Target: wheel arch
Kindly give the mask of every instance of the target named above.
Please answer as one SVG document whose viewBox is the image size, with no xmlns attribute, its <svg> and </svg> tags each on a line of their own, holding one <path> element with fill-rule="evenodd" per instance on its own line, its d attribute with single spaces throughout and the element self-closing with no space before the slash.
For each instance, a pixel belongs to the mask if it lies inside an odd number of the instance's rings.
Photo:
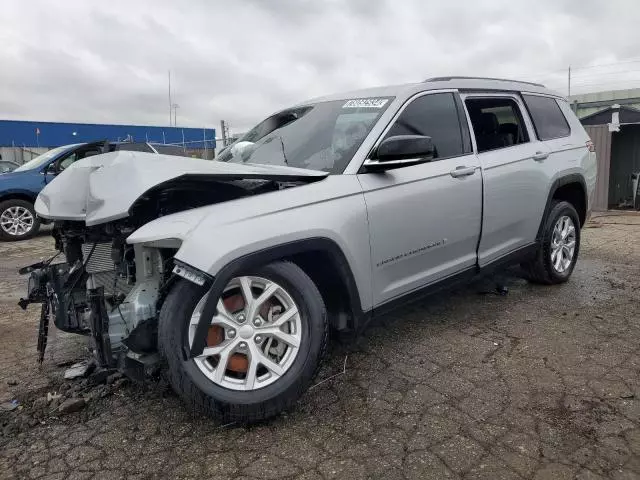
<svg viewBox="0 0 640 480">
<path fill-rule="evenodd" d="M 276 261 L 291 261 L 301 267 L 316 284 L 324 300 L 328 303 L 327 308 L 333 307 L 343 311 L 333 312 L 346 315 L 336 317 L 334 326 L 357 330 L 363 314 L 358 287 L 350 265 L 343 251 L 335 241 L 324 237 L 316 237 L 280 244 L 247 254 L 233 260 L 220 269 L 211 282 L 209 297 L 202 310 L 202 319 L 198 325 L 190 351 L 187 347 L 187 343 L 183 341 L 185 359 L 198 355 L 204 347 L 209 319 L 215 314 L 217 300 L 228 283 L 238 272 Z M 338 274 L 333 277 L 327 277 L 327 271 L 335 268 Z M 338 281 L 338 291 L 334 290 L 336 285 L 328 280 Z"/>
<path fill-rule="evenodd" d="M 572 204 L 578 213 L 581 228 L 587 220 L 588 199 L 587 188 L 585 180 L 582 175 L 574 173 L 560 177 L 554 181 L 550 187 L 544 211 L 540 223 L 536 239 L 540 240 L 543 234 L 545 221 L 551 209 L 552 204 L 554 200 L 562 200 L 567 201 Z"/>
<path fill-rule="evenodd" d="M 29 202 L 32 204 L 34 204 L 36 196 L 32 193 L 27 191 L 19 190 L 11 191 L 4 192 L 0 194 L 0 203 L 9 200 L 21 200 Z"/>
</svg>

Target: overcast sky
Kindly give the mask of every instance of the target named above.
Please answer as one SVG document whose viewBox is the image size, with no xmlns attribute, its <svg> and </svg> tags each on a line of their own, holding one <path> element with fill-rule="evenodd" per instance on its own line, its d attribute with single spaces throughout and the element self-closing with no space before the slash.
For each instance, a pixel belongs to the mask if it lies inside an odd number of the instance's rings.
<svg viewBox="0 0 640 480">
<path fill-rule="evenodd" d="M 574 93 L 640 86 L 640 60 L 640 16 L 640 4 L 634 0 L 539 0 L 528 2 L 505 0 L 454 1 L 396 0 L 221 0 L 158 1 L 80 0 L 48 1 L 2 0 L 0 7 L 0 118 L 60 121 L 126 123 L 161 125 L 168 124 L 167 71 L 171 69 L 174 101 L 179 104 L 177 125 L 217 127 L 221 118 L 228 120 L 234 131 L 242 130 L 274 111 L 310 97 L 361 87 L 417 81 L 440 74 L 478 75 L 539 80 L 566 94 L 566 66 L 574 65 Z M 577 68 L 591 65 L 605 65 L 597 68 Z"/>
</svg>

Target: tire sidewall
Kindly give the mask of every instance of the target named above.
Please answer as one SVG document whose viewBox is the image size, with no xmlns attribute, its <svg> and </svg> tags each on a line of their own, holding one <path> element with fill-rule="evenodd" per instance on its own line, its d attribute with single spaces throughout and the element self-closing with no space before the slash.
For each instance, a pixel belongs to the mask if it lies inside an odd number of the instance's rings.
<svg viewBox="0 0 640 480">
<path fill-rule="evenodd" d="M 564 201 L 556 204 L 551 209 L 545 228 L 543 240 L 543 260 L 545 269 L 555 282 L 562 282 L 568 280 L 572 273 L 576 265 L 580 249 L 581 233 L 580 223 L 578 215 L 575 209 L 570 203 Z M 554 267 L 551 260 L 551 245 L 555 224 L 561 216 L 569 216 L 573 222 L 576 232 L 576 244 L 573 257 L 570 265 L 564 272 L 560 273 Z"/>
<path fill-rule="evenodd" d="M 9 208 L 14 207 L 22 207 L 28 209 L 32 215 L 34 220 L 32 227 L 26 234 L 18 236 L 9 234 L 0 227 L 0 240 L 5 241 L 19 241 L 28 239 L 33 237 L 39 231 L 40 222 L 36 214 L 33 204 L 25 200 L 16 199 L 14 200 L 7 200 L 0 203 L 0 215 Z"/>
<path fill-rule="evenodd" d="M 169 324 L 159 326 L 169 330 L 166 338 L 172 339 L 171 346 L 162 346 L 170 366 L 183 372 L 201 393 L 219 403 L 247 406 L 266 402 L 280 396 L 299 395 L 306 387 L 305 379 L 310 379 L 314 374 L 322 352 L 325 321 L 323 307 L 311 298 L 305 298 L 304 289 L 304 281 L 312 282 L 296 265 L 289 273 L 296 277 L 296 269 L 304 278 L 289 279 L 289 275 L 283 273 L 281 268 L 274 268 L 270 265 L 244 273 L 237 276 L 248 275 L 259 276 L 274 281 L 286 289 L 295 302 L 301 316 L 301 343 L 295 360 L 286 373 L 273 383 L 262 388 L 250 391 L 231 390 L 215 384 L 201 371 L 193 360 L 184 361 L 181 355 L 182 339 L 194 308 L 207 290 L 183 279 L 169 295 L 178 295 L 181 307 L 175 318 L 167 319 Z M 289 266 L 293 264 L 279 264 Z"/>
</svg>

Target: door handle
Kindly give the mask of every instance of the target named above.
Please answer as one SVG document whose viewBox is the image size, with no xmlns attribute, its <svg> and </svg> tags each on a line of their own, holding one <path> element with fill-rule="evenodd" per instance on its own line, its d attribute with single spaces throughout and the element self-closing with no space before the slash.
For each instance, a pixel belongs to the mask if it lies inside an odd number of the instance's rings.
<svg viewBox="0 0 640 480">
<path fill-rule="evenodd" d="M 538 151 L 532 156 L 533 160 L 538 161 L 542 161 L 548 158 L 549 154 L 550 153 Z"/>
<path fill-rule="evenodd" d="M 453 178 L 457 178 L 469 176 L 474 174 L 476 170 L 476 167 L 459 166 L 455 169 L 450 171 L 450 174 Z"/>
</svg>

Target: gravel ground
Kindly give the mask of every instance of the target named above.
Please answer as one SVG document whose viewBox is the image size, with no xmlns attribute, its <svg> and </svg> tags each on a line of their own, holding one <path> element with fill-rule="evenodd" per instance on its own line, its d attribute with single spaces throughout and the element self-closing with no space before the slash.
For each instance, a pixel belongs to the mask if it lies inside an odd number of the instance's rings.
<svg viewBox="0 0 640 480">
<path fill-rule="evenodd" d="M 217 424 L 191 415 L 161 381 L 139 385 L 120 381 L 94 386 L 91 380 L 63 382 L 61 365 L 85 355 L 82 339 L 55 333 L 42 368 L 36 364 L 35 340 L 38 312 L 34 306 L 24 313 L 14 305 L 25 288 L 14 267 L 42 258 L 53 249 L 47 235 L 18 244 L 0 244 L 0 403 L 17 399 L 22 407 L 0 415 L 0 478 L 82 479 L 87 478 L 172 478 L 429 479 L 563 479 L 640 479 L 640 215 L 596 216 L 584 231 L 581 258 L 570 282 L 557 288 L 530 285 L 514 272 L 492 279 L 507 284 L 509 295 L 479 294 L 494 289 L 490 279 L 406 308 L 382 319 L 353 344 L 333 343 L 329 358 L 315 386 L 304 396 L 295 410 L 269 422 L 250 427 Z M 67 396 L 86 397 L 88 402 L 80 411 L 63 415 L 53 412 L 42 396 L 63 389 Z"/>
</svg>

